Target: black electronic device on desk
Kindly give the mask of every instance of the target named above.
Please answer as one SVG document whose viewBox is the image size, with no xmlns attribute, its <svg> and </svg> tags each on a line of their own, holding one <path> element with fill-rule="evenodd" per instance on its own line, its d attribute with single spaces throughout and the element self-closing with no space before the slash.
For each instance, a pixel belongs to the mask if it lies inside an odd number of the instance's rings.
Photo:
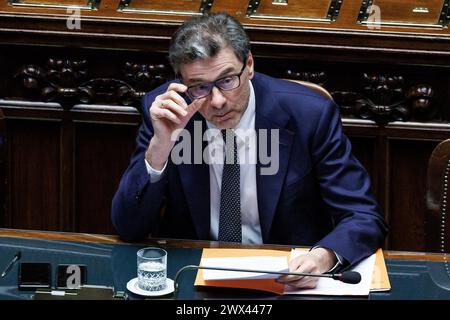
<svg viewBox="0 0 450 320">
<path fill-rule="evenodd" d="M 120 300 L 127 299 L 127 295 L 123 292 L 115 292 L 114 287 L 99 285 L 90 285 L 86 284 L 87 274 L 87 268 L 85 265 L 73 264 L 63 264 L 56 267 L 56 289 L 53 289 L 50 284 L 48 285 L 44 285 L 47 275 L 44 271 L 44 266 L 38 266 L 40 272 L 40 276 L 35 275 L 35 279 L 30 279 L 34 285 L 30 285 L 26 288 L 36 289 L 33 299 L 36 300 Z M 32 265 L 47 265 L 45 264 L 35 264 L 28 264 L 37 267 Z M 49 268 L 48 276 L 52 275 Z"/>
<path fill-rule="evenodd" d="M 18 280 L 18 286 L 19 290 L 35 290 L 39 288 L 51 288 L 51 267 L 50 263 L 20 263 L 19 267 Z"/>
</svg>

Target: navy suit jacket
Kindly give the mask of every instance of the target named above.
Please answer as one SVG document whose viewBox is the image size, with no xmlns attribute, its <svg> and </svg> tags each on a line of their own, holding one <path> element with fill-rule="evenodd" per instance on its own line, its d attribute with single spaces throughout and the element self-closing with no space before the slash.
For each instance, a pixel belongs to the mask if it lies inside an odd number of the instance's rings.
<svg viewBox="0 0 450 320">
<path fill-rule="evenodd" d="M 279 171 L 273 175 L 260 175 L 261 163 L 257 163 L 257 197 L 263 242 L 299 246 L 319 245 L 333 250 L 353 265 L 382 245 L 387 229 L 371 190 L 368 174 L 351 152 L 351 144 L 343 133 L 338 108 L 333 102 L 298 84 L 256 73 L 252 81 L 256 96 L 255 129 L 279 129 Z M 149 235 L 175 238 L 198 239 L 210 240 L 210 185 L 208 164 L 175 164 L 169 159 L 164 177 L 156 183 L 150 183 L 144 160 L 144 156 L 153 132 L 148 110 L 155 97 L 165 91 L 168 83 L 144 95 L 142 106 L 143 121 L 137 137 L 137 147 L 130 164 L 123 176 L 112 204 L 112 221 L 121 238 L 130 241 L 139 240 Z M 193 120 L 202 121 L 203 130 L 208 129 L 202 115 L 196 113 L 185 128 L 193 133 Z M 268 139 L 268 147 L 270 151 L 270 139 Z"/>
</svg>

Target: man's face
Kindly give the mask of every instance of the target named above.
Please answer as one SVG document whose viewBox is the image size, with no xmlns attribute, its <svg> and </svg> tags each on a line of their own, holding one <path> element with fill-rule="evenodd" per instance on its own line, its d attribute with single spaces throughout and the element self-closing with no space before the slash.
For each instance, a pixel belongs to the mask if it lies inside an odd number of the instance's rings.
<svg viewBox="0 0 450 320">
<path fill-rule="evenodd" d="M 218 88 L 214 86 L 210 94 L 204 98 L 196 99 L 195 102 L 201 104 L 199 111 L 202 116 L 220 129 L 233 128 L 238 124 L 248 105 L 250 93 L 250 86 L 249 81 L 253 76 L 253 59 L 251 53 L 245 62 L 246 65 L 240 77 L 240 86 L 229 91 L 222 91 Z M 227 76 L 239 74 L 243 67 L 244 62 L 238 59 L 231 48 L 225 48 L 214 57 L 203 60 L 199 60 L 192 63 L 181 65 L 180 71 L 184 84 L 188 86 L 196 85 L 204 83 L 209 83 Z"/>
</svg>

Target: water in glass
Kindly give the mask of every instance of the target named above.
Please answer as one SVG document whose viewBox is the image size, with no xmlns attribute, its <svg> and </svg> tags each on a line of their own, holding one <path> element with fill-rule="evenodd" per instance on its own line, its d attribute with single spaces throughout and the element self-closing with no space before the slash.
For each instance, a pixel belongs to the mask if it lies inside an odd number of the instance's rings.
<svg viewBox="0 0 450 320">
<path fill-rule="evenodd" d="M 157 262 L 143 262 L 138 267 L 138 285 L 142 290 L 151 291 L 157 291 L 164 290 L 166 286 L 166 268 L 165 264 Z"/>
</svg>

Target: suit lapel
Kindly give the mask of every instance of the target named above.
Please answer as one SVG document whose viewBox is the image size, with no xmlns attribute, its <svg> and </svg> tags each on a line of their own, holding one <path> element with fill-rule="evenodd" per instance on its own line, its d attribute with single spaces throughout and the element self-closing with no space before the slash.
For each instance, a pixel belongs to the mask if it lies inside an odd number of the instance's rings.
<svg viewBox="0 0 450 320">
<path fill-rule="evenodd" d="M 292 142 L 295 133 L 285 128 L 290 118 L 281 108 L 271 95 L 269 90 L 260 84 L 257 77 L 253 83 L 255 91 L 256 101 L 255 127 L 258 139 L 257 147 L 258 157 L 256 168 L 256 177 L 258 204 L 259 213 L 263 242 L 267 243 L 270 239 L 270 232 L 273 220 L 286 174 L 291 151 Z M 262 165 L 260 155 L 262 146 L 269 152 L 263 152 L 267 158 L 269 154 L 272 162 L 278 161 L 279 165 L 278 170 L 273 174 L 263 174 L 263 168 L 268 167 L 274 164 Z M 271 139 L 274 139 L 273 130 L 278 130 L 279 136 L 279 155 L 272 154 L 271 145 Z M 261 139 L 261 129 L 267 129 L 267 139 Z"/>
<path fill-rule="evenodd" d="M 209 166 L 202 159 L 200 164 L 187 164 L 183 163 L 178 166 L 180 177 L 188 206 L 189 211 L 199 239 L 209 239 L 210 223 L 210 187 Z M 193 121 L 189 122 L 186 128 L 191 134 L 191 161 L 194 162 L 194 139 L 197 139 L 197 143 L 202 140 L 202 151 L 201 156 L 203 156 L 203 151 L 206 145 L 202 138 L 203 134 L 206 129 L 206 124 L 203 118 L 197 115 L 193 117 Z M 201 136 L 195 136 L 194 131 L 194 121 L 199 121 L 197 124 L 201 123 Z"/>
</svg>

